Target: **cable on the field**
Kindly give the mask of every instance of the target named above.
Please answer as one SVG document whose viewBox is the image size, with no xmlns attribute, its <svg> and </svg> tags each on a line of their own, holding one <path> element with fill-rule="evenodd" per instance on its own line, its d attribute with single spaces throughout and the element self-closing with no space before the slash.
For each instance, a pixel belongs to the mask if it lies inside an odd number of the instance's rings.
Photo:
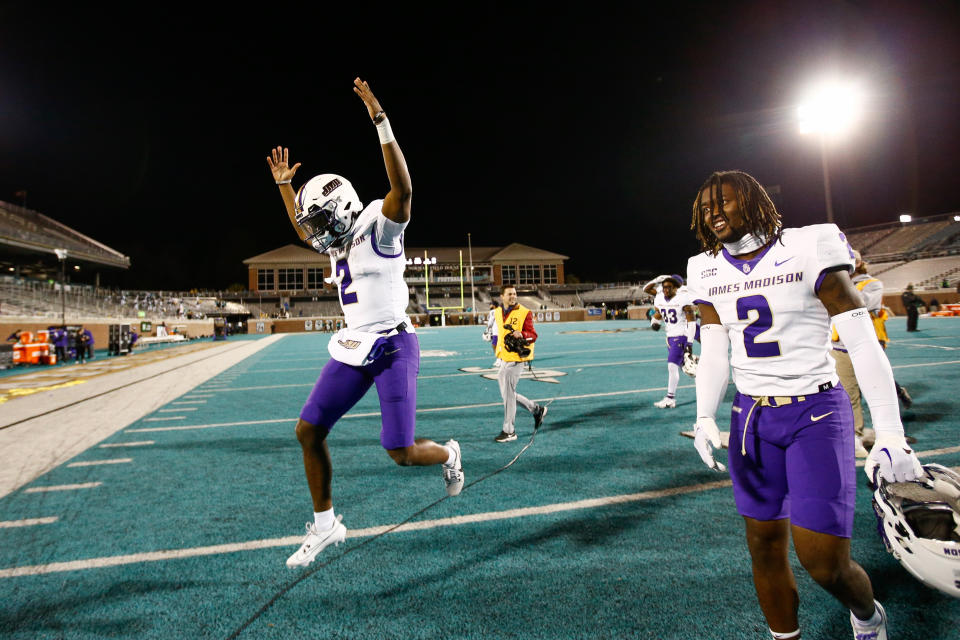
<svg viewBox="0 0 960 640">
<path fill-rule="evenodd" d="M 332 557 L 327 561 L 316 565 L 308 569 L 281 589 L 251 617 L 226 638 L 226 640 L 234 640 L 274 604 L 278 600 L 298 584 L 318 571 L 330 565 L 351 553 L 358 550 L 400 527 L 440 504 L 452 496 L 446 495 L 426 506 L 402 521 L 354 546 L 350 547 L 337 556 Z M 501 467 L 465 485 L 460 493 L 504 471 L 515 463 L 521 456 L 533 444 L 540 426 L 535 423 L 534 429 L 529 441 L 510 461 Z M 545 402 L 543 406 L 548 407 L 559 395 Z"/>
</svg>

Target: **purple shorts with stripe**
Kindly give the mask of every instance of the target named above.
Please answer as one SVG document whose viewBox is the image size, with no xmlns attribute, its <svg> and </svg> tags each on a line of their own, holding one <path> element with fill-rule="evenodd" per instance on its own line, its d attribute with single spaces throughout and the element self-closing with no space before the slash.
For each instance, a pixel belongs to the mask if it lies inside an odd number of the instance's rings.
<svg viewBox="0 0 960 640">
<path fill-rule="evenodd" d="M 789 518 L 792 524 L 814 531 L 846 538 L 851 538 L 854 516 L 856 481 L 853 415 L 849 398 L 842 386 L 807 396 L 807 400 L 777 407 L 754 407 L 754 399 L 737 392 L 733 405 L 728 456 L 737 510 L 741 515 L 763 521 Z M 744 423 L 749 415 L 749 422 L 744 440 Z M 745 445 L 746 455 L 741 454 L 741 445 Z"/>
<path fill-rule="evenodd" d="M 414 444 L 417 380 L 419 368 L 419 343 L 415 333 L 400 333 L 388 337 L 384 355 L 372 363 L 362 367 L 347 365 L 333 359 L 326 363 L 300 414 L 300 418 L 311 424 L 325 428 L 329 432 L 335 423 L 361 399 L 372 385 L 376 385 L 380 403 L 382 422 L 380 441 L 385 450 L 403 448 Z"/>
<path fill-rule="evenodd" d="M 683 361 L 684 349 L 688 343 L 686 336 L 667 337 L 668 355 L 668 362 L 681 366 L 683 365 Z"/>
</svg>

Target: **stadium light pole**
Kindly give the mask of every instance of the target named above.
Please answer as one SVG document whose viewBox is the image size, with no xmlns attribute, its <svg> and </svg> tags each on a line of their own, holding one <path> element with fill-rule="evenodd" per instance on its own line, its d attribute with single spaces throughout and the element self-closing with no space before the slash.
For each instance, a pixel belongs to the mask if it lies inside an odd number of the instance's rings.
<svg viewBox="0 0 960 640">
<path fill-rule="evenodd" d="M 854 83 L 836 80 L 825 80 L 811 87 L 798 108 L 800 134 L 816 134 L 819 139 L 824 186 L 827 222 L 834 222 L 828 159 L 828 145 L 841 137 L 851 129 L 861 113 L 863 99 L 861 89 Z"/>
<path fill-rule="evenodd" d="M 61 325 L 65 327 L 65 261 L 68 255 L 68 251 L 65 249 L 58 248 L 54 250 L 61 264 L 61 279 L 60 277 L 62 310 Z"/>
</svg>

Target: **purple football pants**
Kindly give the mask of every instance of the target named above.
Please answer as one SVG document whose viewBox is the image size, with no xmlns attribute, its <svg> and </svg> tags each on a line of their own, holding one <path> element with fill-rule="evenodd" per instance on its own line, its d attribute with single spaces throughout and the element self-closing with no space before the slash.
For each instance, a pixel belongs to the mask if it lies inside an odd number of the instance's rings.
<svg viewBox="0 0 960 640">
<path fill-rule="evenodd" d="M 741 515 L 763 521 L 789 518 L 792 524 L 815 531 L 845 538 L 851 537 L 854 515 L 856 484 L 853 417 L 849 398 L 841 385 L 826 391 L 805 396 L 806 400 L 775 407 L 757 407 L 752 397 L 737 393 L 733 405 L 730 433 L 729 464 L 737 509 Z M 744 425 L 749 413 L 749 422 L 744 440 Z M 746 454 L 741 454 L 741 446 L 745 446 Z"/>
<path fill-rule="evenodd" d="M 388 450 L 412 446 L 414 442 L 417 382 L 419 367 L 419 344 L 416 334 L 403 332 L 386 338 L 387 343 L 383 356 L 363 367 L 350 366 L 330 358 L 324 367 L 300 414 L 301 419 L 313 425 L 324 428 L 329 432 L 337 421 L 361 399 L 372 385 L 376 385 L 380 403 L 382 422 L 380 440 L 383 447 Z"/>
</svg>

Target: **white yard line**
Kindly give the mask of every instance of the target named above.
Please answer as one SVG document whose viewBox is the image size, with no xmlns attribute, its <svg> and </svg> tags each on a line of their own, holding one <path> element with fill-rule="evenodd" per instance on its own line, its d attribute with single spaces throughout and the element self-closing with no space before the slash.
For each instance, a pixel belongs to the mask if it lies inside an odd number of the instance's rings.
<svg viewBox="0 0 960 640">
<path fill-rule="evenodd" d="M 115 443 L 100 444 L 99 447 L 102 448 L 125 447 L 146 446 L 155 444 L 156 441 L 148 440 L 146 441 Z"/>
<path fill-rule="evenodd" d="M 289 418 L 193 425 L 187 425 L 172 427 L 164 427 L 127 429 L 124 433 L 138 433 L 168 431 L 175 431 L 235 426 L 240 426 L 286 422 L 296 423 L 297 417 Z M 591 398 L 665 391 L 666 387 L 649 388 L 587 394 L 534 399 L 537 402 L 550 400 L 554 401 L 573 400 L 578 400 Z M 430 413 L 502 406 L 503 402 L 493 402 L 464 405 L 457 405 L 441 407 L 417 409 L 417 413 Z M 340 419 L 363 418 L 379 416 L 380 411 L 371 412 L 346 414 Z M 678 389 L 694 388 L 694 385 L 679 385 Z"/>
<path fill-rule="evenodd" d="M 73 484 L 32 487 L 25 490 L 24 493 L 37 493 L 59 491 L 68 491 L 82 489 L 92 488 L 100 486 L 103 482 L 93 482 Z"/>
<path fill-rule="evenodd" d="M 149 422 L 166 421 L 183 419 L 187 416 L 168 416 L 170 417 L 152 418 L 147 418 L 142 421 Z"/>
<path fill-rule="evenodd" d="M 390 533 L 430 530 L 436 528 L 522 518 L 577 510 L 601 508 L 613 505 L 644 501 L 700 492 L 731 486 L 729 478 L 712 482 L 641 492 L 499 511 L 487 512 L 423 521 L 406 523 Z M 302 542 L 303 535 L 292 536 L 210 546 L 167 550 L 87 559 L 38 565 L 0 569 L 0 579 L 62 572 L 94 569 L 131 564 L 214 555 L 278 547 L 293 547 Z M 362 538 L 382 534 L 396 525 L 389 524 L 347 531 L 347 538 Z M 960 446 L 917 452 L 921 459 L 960 451 Z"/>
<path fill-rule="evenodd" d="M 100 460 L 88 461 L 80 461 L 68 464 L 67 467 L 84 467 L 104 465 L 119 464 L 131 463 L 134 460 L 131 458 L 119 458 L 115 459 Z"/>
<path fill-rule="evenodd" d="M 954 361 L 944 361 L 932 363 L 922 363 L 903 365 L 897 365 L 891 367 L 894 369 L 912 368 L 919 367 L 930 367 L 948 365 L 956 364 L 960 364 L 960 360 L 956 360 Z"/>
<path fill-rule="evenodd" d="M 31 526 L 43 524 L 49 524 L 57 521 L 58 517 L 55 516 L 51 517 L 45 517 L 25 519 L 10 521 L 0 521 L 0 528 L 9 528 Z"/>
</svg>

